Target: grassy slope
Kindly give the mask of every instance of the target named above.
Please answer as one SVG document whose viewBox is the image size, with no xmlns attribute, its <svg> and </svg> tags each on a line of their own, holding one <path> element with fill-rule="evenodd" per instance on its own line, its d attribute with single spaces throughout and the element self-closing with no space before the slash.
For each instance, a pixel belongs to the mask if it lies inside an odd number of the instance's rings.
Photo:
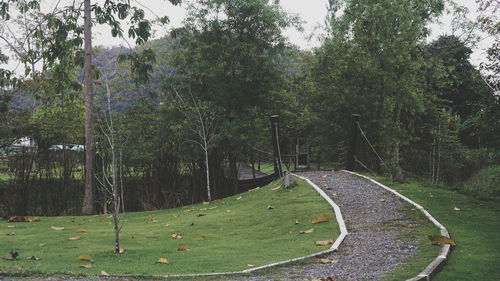
<svg viewBox="0 0 500 281">
<path fill-rule="evenodd" d="M 433 280 L 439 281 L 452 280 L 456 281 L 483 280 L 500 280 L 500 269 L 498 265 L 500 261 L 500 207 L 498 203 L 480 201 L 452 191 L 423 183 L 396 184 L 379 177 L 373 178 L 400 192 L 425 208 L 449 230 L 451 236 L 457 243 L 452 252 L 448 263 L 443 269 Z M 411 267 L 403 268 L 397 273 L 403 276 L 408 273 L 408 269 L 419 269 L 414 274 L 420 272 L 428 263 L 425 259 L 419 260 L 418 256 L 409 260 Z M 425 247 L 429 243 L 426 233 L 420 233 L 421 243 Z M 454 211 L 455 206 L 462 211 Z"/>
<path fill-rule="evenodd" d="M 227 198 L 222 202 L 213 202 L 207 205 L 196 205 L 175 209 L 149 212 L 129 213 L 122 234 L 122 244 L 125 249 L 125 254 L 119 255 L 113 254 L 113 232 L 110 220 L 107 216 L 77 217 L 42 217 L 40 222 L 24 223 L 0 223 L 0 256 L 7 256 L 10 249 L 14 249 L 20 252 L 19 261 L 8 261 L 0 260 L 0 275 L 25 274 L 29 275 L 38 274 L 46 275 L 63 274 L 99 274 L 102 269 L 111 274 L 161 275 L 183 273 L 199 273 L 243 270 L 252 265 L 256 266 L 300 256 L 327 249 L 329 246 L 315 246 L 312 241 L 325 240 L 339 235 L 338 227 L 335 221 L 313 225 L 309 221 L 321 213 L 332 213 L 331 207 L 310 187 L 301 180 L 300 185 L 290 190 L 272 190 L 279 182 L 258 190 Z M 95 261 L 90 269 L 80 268 L 77 258 L 81 253 L 91 255 Z M 154 263 L 158 257 L 165 257 L 171 261 L 168 265 Z M 298 234 L 298 230 L 305 230 L 313 227 L 317 230 L 311 234 Z M 176 251 L 180 245 L 188 245 L 191 250 L 183 252 Z M 182 234 L 183 239 L 174 239 L 169 236 L 174 232 Z M 86 228 L 88 232 L 76 234 L 74 230 L 81 227 Z M 68 241 L 67 237 L 81 235 L 80 240 Z M 51 226 L 66 227 L 63 231 L 51 230 Z M 39 261 L 25 260 L 32 255 L 39 257 Z M 201 235 L 207 236 L 205 240 L 196 240 Z M 16 236 L 5 236 L 12 231 Z M 274 209 L 268 210 L 267 205 L 272 205 Z M 301 221 L 299 225 L 294 224 L 295 220 Z M 197 217 L 201 212 L 207 216 Z M 47 245 L 40 248 L 39 243 L 43 243 Z"/>
</svg>

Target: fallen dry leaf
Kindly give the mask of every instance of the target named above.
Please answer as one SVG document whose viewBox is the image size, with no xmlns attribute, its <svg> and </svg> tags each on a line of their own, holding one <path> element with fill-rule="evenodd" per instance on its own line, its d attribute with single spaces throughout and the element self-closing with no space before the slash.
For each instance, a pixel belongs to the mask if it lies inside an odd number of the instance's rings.
<svg viewBox="0 0 500 281">
<path fill-rule="evenodd" d="M 256 265 L 251 264 L 247 264 L 248 267 L 254 267 Z"/>
<path fill-rule="evenodd" d="M 179 251 L 185 251 L 189 250 L 189 247 L 187 245 L 183 245 L 181 246 L 176 250 Z"/>
<path fill-rule="evenodd" d="M 105 218 L 101 218 L 100 217 L 99 222 L 106 222 L 106 219 Z"/>
<path fill-rule="evenodd" d="M 270 189 L 273 191 L 277 190 L 281 188 L 281 185 L 278 186 Z"/>
<path fill-rule="evenodd" d="M 381 202 L 385 202 L 387 200 L 384 198 L 380 198 L 379 201 Z"/>
<path fill-rule="evenodd" d="M 329 214 L 321 214 L 311 221 L 314 225 L 315 224 L 323 222 L 327 222 L 330 221 L 331 217 Z"/>
<path fill-rule="evenodd" d="M 202 235 L 200 236 L 199 236 L 195 239 L 200 240 L 205 240 L 206 238 L 206 236 Z"/>
<path fill-rule="evenodd" d="M 94 261 L 93 258 L 89 255 L 79 255 L 78 258 L 80 260 L 92 262 Z"/>
<path fill-rule="evenodd" d="M 248 190 L 248 192 L 252 192 L 260 189 L 260 187 L 256 187 L 256 188 Z"/>
<path fill-rule="evenodd" d="M 236 200 L 241 200 L 242 198 L 242 196 L 238 196 L 240 197 L 236 198 Z"/>
<path fill-rule="evenodd" d="M 432 245 L 442 245 L 449 244 L 455 246 L 457 246 L 456 245 L 455 241 L 447 237 L 436 235 L 429 235 L 428 237 L 431 242 Z"/>
<path fill-rule="evenodd" d="M 8 220 L 8 222 L 29 222 L 34 221 L 31 218 L 23 216 L 13 216 L 15 217 L 10 217 Z"/>
<path fill-rule="evenodd" d="M 87 231 L 85 228 L 79 228 L 75 230 L 75 233 L 83 233 Z"/>
<path fill-rule="evenodd" d="M 267 208 L 267 210 L 271 210 L 275 208 L 274 207 L 270 205 L 268 205 Z"/>
<path fill-rule="evenodd" d="M 38 246 L 40 247 L 44 247 L 47 245 L 43 243 L 39 243 Z"/>
<path fill-rule="evenodd" d="M 207 214 L 199 213 L 201 214 L 197 214 L 197 217 L 207 216 L 205 215 Z"/>
<path fill-rule="evenodd" d="M 80 236 L 73 236 L 75 237 L 70 237 L 66 240 L 73 241 L 80 239 Z"/>
<path fill-rule="evenodd" d="M 183 236 L 177 233 L 173 233 L 172 235 L 171 233 L 171 237 L 175 239 L 181 239 L 182 237 Z"/>
<path fill-rule="evenodd" d="M 315 245 L 324 246 L 329 245 L 334 243 L 334 240 L 332 239 L 328 239 L 330 240 L 319 241 L 315 241 L 314 243 Z"/>
<path fill-rule="evenodd" d="M 103 271 L 102 272 L 101 270 L 100 275 L 105 276 L 109 276 L 109 274 L 107 272 Z"/>
<path fill-rule="evenodd" d="M 454 207 L 454 211 L 461 211 L 461 209 L 457 207 Z"/>
<path fill-rule="evenodd" d="M 123 254 L 124 252 L 124 248 L 121 248 L 120 246 L 119 250 L 119 254 Z"/>
<path fill-rule="evenodd" d="M 299 234 L 306 234 L 313 233 L 314 232 L 314 228 L 312 228 L 307 230 L 301 231 L 299 231 Z"/>
<path fill-rule="evenodd" d="M 158 258 L 156 261 L 156 263 L 167 264 L 169 264 L 169 260 L 166 258 Z"/>
<path fill-rule="evenodd" d="M 294 224 L 297 225 L 299 224 L 299 221 L 297 219 Z"/>
<path fill-rule="evenodd" d="M 316 261 L 320 263 L 327 264 L 333 264 L 338 263 L 339 260 L 337 259 L 338 260 L 333 260 L 327 259 L 317 258 Z"/>
<path fill-rule="evenodd" d="M 92 264 L 79 264 L 79 268 L 92 268 Z"/>
<path fill-rule="evenodd" d="M 329 175 L 324 174 L 326 175 L 321 176 L 323 179 L 327 177 Z"/>
<path fill-rule="evenodd" d="M 61 231 L 65 229 L 66 228 L 62 227 L 51 226 L 51 229 L 58 231 Z"/>
</svg>

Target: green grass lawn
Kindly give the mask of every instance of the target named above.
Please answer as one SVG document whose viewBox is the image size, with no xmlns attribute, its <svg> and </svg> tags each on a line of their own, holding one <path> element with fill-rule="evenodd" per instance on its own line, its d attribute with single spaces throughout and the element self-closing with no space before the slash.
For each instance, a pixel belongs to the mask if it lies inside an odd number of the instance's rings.
<svg viewBox="0 0 500 281">
<path fill-rule="evenodd" d="M 371 176 L 376 180 L 396 190 L 421 205 L 427 210 L 442 224 L 446 227 L 457 244 L 453 249 L 447 264 L 440 273 L 432 279 L 438 281 L 500 280 L 500 206 L 498 202 L 492 202 L 480 201 L 456 192 L 438 186 L 422 183 L 397 184 L 383 178 Z M 408 265 L 403 267 L 392 277 L 386 280 L 402 280 L 401 276 L 415 275 L 425 268 L 431 260 L 425 257 L 430 247 L 437 247 L 429 245 L 425 228 L 419 230 L 415 235 L 420 237 L 420 244 L 423 248 L 423 252 L 408 260 Z M 455 206 L 461 211 L 454 210 Z"/>
<path fill-rule="evenodd" d="M 299 180 L 300 184 L 292 189 L 273 189 L 281 184 L 279 181 L 257 190 L 230 197 L 221 202 L 194 205 L 175 209 L 147 212 L 128 213 L 122 235 L 122 243 L 125 253 L 120 255 L 112 253 L 114 245 L 111 220 L 108 216 L 42 217 L 40 222 L 7 223 L 0 221 L 0 256 L 7 256 L 11 248 L 21 253 L 17 261 L 0 260 L 0 276 L 25 275 L 98 274 L 102 271 L 112 274 L 157 275 L 237 271 L 301 256 L 328 249 L 330 246 L 316 246 L 313 242 L 339 236 L 338 224 L 334 221 L 312 225 L 311 220 L 323 213 L 334 215 L 330 205 L 303 181 Z M 80 268 L 79 264 L 87 264 L 77 259 L 81 254 L 90 255 L 93 259 L 92 268 Z M 314 234 L 299 234 L 299 230 L 306 230 L 314 227 Z M 159 264 L 155 263 L 158 258 L 167 258 L 170 264 Z M 176 251 L 182 245 L 188 245 L 189 251 Z M 86 228 L 86 233 L 75 233 L 76 228 Z M 174 233 L 182 235 L 182 239 L 175 239 L 170 236 Z M 50 226 L 65 227 L 62 231 L 53 230 Z M 26 260 L 31 255 L 38 257 L 38 261 Z M 66 239 L 76 236 L 81 236 L 79 240 L 71 241 Z M 205 240 L 199 240 L 199 236 L 205 236 Z M 269 205 L 275 209 L 267 209 Z"/>
</svg>

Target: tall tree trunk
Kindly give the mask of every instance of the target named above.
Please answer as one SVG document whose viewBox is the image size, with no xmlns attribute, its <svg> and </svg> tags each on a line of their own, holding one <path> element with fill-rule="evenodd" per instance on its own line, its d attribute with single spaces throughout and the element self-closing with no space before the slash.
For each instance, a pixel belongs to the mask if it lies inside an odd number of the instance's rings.
<svg viewBox="0 0 500 281">
<path fill-rule="evenodd" d="M 212 201 L 210 185 L 210 181 L 209 164 L 208 149 L 208 145 L 206 141 L 204 139 L 204 145 L 205 145 L 204 149 L 205 157 L 206 177 L 206 183 L 207 193 L 207 197 L 209 202 Z"/>
<path fill-rule="evenodd" d="M 93 177 L 93 144 L 94 140 L 93 127 L 93 81 L 91 65 L 92 65 L 92 47 L 91 16 L 91 0 L 84 0 L 84 47 L 85 51 L 84 70 L 85 100 L 85 165 L 86 172 L 85 175 L 85 191 L 82 209 L 82 214 L 87 215 L 95 213 L 94 206 Z"/>
</svg>

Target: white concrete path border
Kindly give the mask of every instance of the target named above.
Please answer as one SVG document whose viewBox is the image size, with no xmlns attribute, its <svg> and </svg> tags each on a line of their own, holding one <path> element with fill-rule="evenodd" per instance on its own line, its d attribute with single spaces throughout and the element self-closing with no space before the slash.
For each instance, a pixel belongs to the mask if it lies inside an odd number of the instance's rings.
<svg viewBox="0 0 500 281">
<path fill-rule="evenodd" d="M 439 254 L 421 273 L 414 277 L 405 281 L 429 281 L 445 264 L 451 250 L 451 245 L 443 245 Z M 440 229 L 441 235 L 450 238 L 448 230 L 441 224 L 427 211 L 421 206 L 403 195 L 392 189 L 368 177 L 351 171 L 343 170 L 343 171 L 356 176 L 364 178 L 370 181 L 380 187 L 394 194 L 410 204 L 415 206 L 419 210 L 435 225 Z"/>
<path fill-rule="evenodd" d="M 261 266 L 241 271 L 233 272 L 210 273 L 192 274 L 183 274 L 165 275 L 148 276 L 146 277 L 153 278 L 198 277 L 219 276 L 241 274 L 245 274 L 264 269 L 286 264 L 297 261 L 303 260 L 309 258 L 320 256 L 332 252 L 337 251 L 340 245 L 348 234 L 346 226 L 339 207 L 326 193 L 309 179 L 296 174 L 291 174 L 306 181 L 310 185 L 331 205 L 336 217 L 341 233 L 334 243 L 330 249 L 304 256 L 283 261 Z M 109 277 L 141 277 L 136 275 L 114 275 L 110 274 Z"/>
</svg>

